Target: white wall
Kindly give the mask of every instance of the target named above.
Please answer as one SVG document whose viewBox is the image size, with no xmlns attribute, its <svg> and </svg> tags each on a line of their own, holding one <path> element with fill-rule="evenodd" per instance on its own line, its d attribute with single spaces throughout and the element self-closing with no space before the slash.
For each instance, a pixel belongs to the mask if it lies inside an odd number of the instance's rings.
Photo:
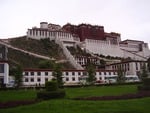
<svg viewBox="0 0 150 113">
<path fill-rule="evenodd" d="M 36 86 L 36 83 L 38 86 L 40 82 L 40 85 L 44 85 L 45 83 L 45 78 L 48 78 L 48 80 L 52 80 L 53 76 L 52 75 L 52 71 L 41 71 L 37 70 L 39 71 L 33 70 L 35 71 L 24 71 L 23 74 L 23 85 L 26 86 Z M 65 84 L 66 85 L 79 84 L 81 76 L 82 77 L 87 75 L 84 75 L 85 71 L 83 70 L 69 70 L 71 71 L 67 70 L 69 71 L 63 71 L 63 80 Z M 116 75 L 117 77 L 117 73 L 113 71 L 98 71 L 96 72 L 96 76 L 97 80 L 95 81 L 100 80 L 101 80 L 105 83 L 106 80 L 105 77 L 112 76 Z M 36 72 L 41 72 L 41 75 L 40 76 L 36 74 L 38 73 Z M 26 78 L 30 81 L 26 82 L 25 82 L 25 78 Z M 41 80 L 39 83 L 37 80 L 39 77 Z M 31 82 L 31 78 L 35 79 L 34 80 L 34 82 Z M 25 72 L 28 72 L 28 75 L 25 75 Z M 34 75 L 31 75 L 31 72 L 34 72 Z M 48 75 L 45 75 L 45 72 L 48 72 Z M 68 78 L 68 82 L 67 80 Z"/>
<path fill-rule="evenodd" d="M 3 79 L 4 80 L 4 84 L 8 84 L 9 80 L 9 67 L 8 63 L 2 63 L 0 64 L 4 64 L 4 73 L 0 73 L 0 75 Z"/>
<path fill-rule="evenodd" d="M 85 42 L 85 48 L 92 52 L 96 54 L 101 54 L 107 56 L 108 55 L 116 57 L 115 56 L 123 57 L 123 53 L 120 49 L 118 45 L 112 45 L 108 42 L 110 41 L 104 41 L 96 40 L 86 39 Z"/>
</svg>

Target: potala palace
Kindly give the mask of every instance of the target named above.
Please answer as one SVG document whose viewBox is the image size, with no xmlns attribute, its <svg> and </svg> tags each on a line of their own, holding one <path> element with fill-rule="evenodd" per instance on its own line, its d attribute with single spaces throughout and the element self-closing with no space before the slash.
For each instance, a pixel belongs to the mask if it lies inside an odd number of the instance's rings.
<svg viewBox="0 0 150 113">
<path fill-rule="evenodd" d="M 27 34 L 27 35 L 29 38 L 38 39 L 48 38 L 51 40 L 60 40 L 66 46 L 72 46 L 79 45 L 84 49 L 92 53 L 97 54 L 101 54 L 107 56 L 107 55 L 112 56 L 116 56 L 126 58 L 130 57 L 131 58 L 135 60 L 145 60 L 150 57 L 150 51 L 148 47 L 148 44 L 142 41 L 134 40 L 128 40 L 121 41 L 121 35 L 118 33 L 113 32 L 109 33 L 105 32 L 103 26 L 92 25 L 86 24 L 75 25 L 67 24 L 62 27 L 58 25 L 53 24 L 49 24 L 46 22 L 41 22 L 40 24 L 40 28 L 34 27 L 32 29 L 28 29 Z"/>
<path fill-rule="evenodd" d="M 146 67 L 147 65 L 147 59 L 150 58 L 150 51 L 147 43 L 137 40 L 131 40 L 129 39 L 121 41 L 121 35 L 118 33 L 113 32 L 109 33 L 105 32 L 103 26 L 94 25 L 86 24 L 73 25 L 69 23 L 61 27 L 60 25 L 53 24 L 49 24 L 46 22 L 42 22 L 41 21 L 39 29 L 38 27 L 34 27 L 30 29 L 27 30 L 27 34 L 26 35 L 27 39 L 29 38 L 37 40 L 48 38 L 48 39 L 53 40 L 61 47 L 66 56 L 66 57 L 70 62 L 76 69 L 68 69 L 62 70 L 63 76 L 63 80 L 65 84 L 65 85 L 70 84 L 78 84 L 81 80 L 81 78 L 84 78 L 86 71 L 84 67 L 88 61 L 86 56 L 75 56 L 71 55 L 71 54 L 67 48 L 68 47 L 75 47 L 77 46 L 84 50 L 88 53 L 92 55 L 100 55 L 116 57 L 125 58 L 129 58 L 132 60 L 128 61 L 121 62 L 116 62 L 108 64 L 105 65 L 105 68 L 101 69 L 96 69 L 95 75 L 96 79 L 96 81 L 101 81 L 101 83 L 109 83 L 116 82 L 113 80 L 116 80 L 117 74 L 118 67 L 119 67 L 123 70 L 124 74 L 130 77 L 135 77 L 135 81 L 139 81 L 136 78 L 138 74 L 146 63 Z M 54 77 L 52 76 L 53 70 L 49 69 L 35 69 L 31 68 L 33 69 L 24 69 L 23 74 L 23 85 L 26 86 L 34 86 L 38 84 L 43 85 L 44 85 L 46 81 L 50 80 Z M 8 61 L 6 60 L 0 60 L 0 81 L 5 83 L 6 84 L 10 83 L 9 82 L 9 68 Z M 97 58 L 95 57 L 90 57 L 90 59 L 95 65 L 99 63 Z M 0 43 L 6 46 L 8 45 L 3 42 Z"/>
</svg>

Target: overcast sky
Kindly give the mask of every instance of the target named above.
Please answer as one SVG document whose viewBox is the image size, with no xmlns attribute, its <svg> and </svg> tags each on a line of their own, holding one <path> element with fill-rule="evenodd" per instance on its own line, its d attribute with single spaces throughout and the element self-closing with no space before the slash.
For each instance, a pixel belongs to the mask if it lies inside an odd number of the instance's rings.
<svg viewBox="0 0 150 113">
<path fill-rule="evenodd" d="M 27 31 L 28 28 L 33 28 L 31 27 L 35 26 L 39 27 L 39 23 L 43 21 L 47 21 L 47 22 L 61 25 L 61 26 L 69 22 L 69 23 L 74 24 L 86 23 L 96 25 L 100 25 L 104 26 L 105 32 L 111 32 L 111 31 L 120 33 L 123 41 L 125 39 L 141 40 L 145 41 L 150 44 L 150 0 L 0 0 L 0 38 L 7 38 L 25 35 Z"/>
</svg>

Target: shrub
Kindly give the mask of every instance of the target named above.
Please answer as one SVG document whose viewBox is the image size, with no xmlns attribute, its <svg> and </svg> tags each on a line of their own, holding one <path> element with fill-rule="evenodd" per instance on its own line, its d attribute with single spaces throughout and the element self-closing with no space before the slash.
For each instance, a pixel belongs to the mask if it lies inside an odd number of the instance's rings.
<svg viewBox="0 0 150 113">
<path fill-rule="evenodd" d="M 143 78 L 143 84 L 139 86 L 138 85 L 138 90 L 141 91 L 150 91 L 150 78 Z"/>
<path fill-rule="evenodd" d="M 60 89 L 62 90 L 52 91 L 42 91 L 37 93 L 37 98 L 40 99 L 44 99 L 45 100 L 59 98 L 64 98 L 66 94 L 65 91 L 66 90 L 64 90 Z"/>
<path fill-rule="evenodd" d="M 143 85 L 148 86 L 150 86 L 150 78 L 143 78 Z"/>
<path fill-rule="evenodd" d="M 65 90 L 61 90 L 58 88 L 58 84 L 57 81 L 53 80 L 54 81 L 50 81 L 46 82 L 45 86 L 46 88 L 46 90 L 44 91 L 37 92 L 37 98 L 40 99 L 49 100 L 47 99 L 61 98 L 65 97 L 66 93 L 65 94 Z"/>
<path fill-rule="evenodd" d="M 45 88 L 46 86 L 46 91 L 54 91 L 58 90 L 58 85 L 57 81 L 48 81 L 47 83 L 46 81 Z"/>
<path fill-rule="evenodd" d="M 139 91 L 150 91 L 150 86 L 139 85 L 138 88 Z"/>
</svg>

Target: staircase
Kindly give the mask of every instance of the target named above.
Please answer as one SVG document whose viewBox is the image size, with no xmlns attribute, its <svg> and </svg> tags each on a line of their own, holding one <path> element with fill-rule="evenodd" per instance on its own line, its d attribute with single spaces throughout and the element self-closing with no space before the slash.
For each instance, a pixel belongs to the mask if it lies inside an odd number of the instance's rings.
<svg viewBox="0 0 150 113">
<path fill-rule="evenodd" d="M 61 41 L 57 38 L 55 38 L 55 43 L 57 43 L 62 49 L 65 56 L 70 63 L 74 68 L 79 70 L 83 70 L 83 67 L 79 64 L 77 63 L 75 59 L 71 54 L 68 49 L 64 46 L 63 42 Z"/>
</svg>

